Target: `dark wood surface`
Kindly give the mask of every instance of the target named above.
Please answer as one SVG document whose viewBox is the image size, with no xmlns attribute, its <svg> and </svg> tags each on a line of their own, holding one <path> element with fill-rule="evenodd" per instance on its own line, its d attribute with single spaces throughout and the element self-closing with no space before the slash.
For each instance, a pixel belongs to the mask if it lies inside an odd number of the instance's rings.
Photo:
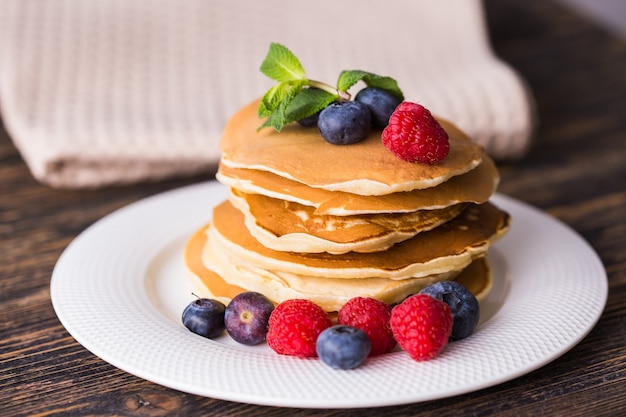
<svg viewBox="0 0 626 417">
<path fill-rule="evenodd" d="M 344 415 L 499 416 L 540 415 L 593 416 L 626 415 L 626 44 L 585 19 L 551 2 L 537 2 L 490 0 L 486 2 L 490 32 L 496 52 L 522 74 L 534 91 L 540 123 L 532 150 L 524 160 L 499 164 L 502 176 L 500 191 L 539 207 L 571 226 L 595 248 L 606 268 L 609 281 L 609 299 L 599 323 L 582 342 L 556 360 L 535 371 L 503 384 L 464 395 L 430 402 L 366 410 L 304 410 L 255 406 L 190 395 L 150 383 L 120 370 L 94 356 L 75 341 L 60 324 L 51 306 L 49 286 L 51 271 L 65 246 L 91 223 L 114 210 L 150 195 L 211 178 L 211 173 L 198 177 L 92 191 L 58 191 L 36 183 L 6 133 L 0 130 L 0 326 L 0 416 L 58 416 L 109 415 L 132 416 L 191 415 L 327 416 Z"/>
</svg>

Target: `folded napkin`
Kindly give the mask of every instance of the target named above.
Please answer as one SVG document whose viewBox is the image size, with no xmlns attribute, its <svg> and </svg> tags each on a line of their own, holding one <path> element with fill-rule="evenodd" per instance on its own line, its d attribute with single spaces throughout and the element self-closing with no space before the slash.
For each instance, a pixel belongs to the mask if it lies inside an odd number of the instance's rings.
<svg viewBox="0 0 626 417">
<path fill-rule="evenodd" d="M 95 187 L 192 174 L 214 167 L 219 157 L 218 141 L 227 118 L 241 106 L 264 93 L 273 83 L 258 70 L 271 42 L 283 43 L 299 57 L 309 77 L 333 84 L 342 69 L 360 69 L 396 78 L 407 99 L 424 104 L 434 113 L 455 122 L 496 158 L 518 158 L 526 152 L 532 128 L 532 106 L 529 94 L 518 74 L 491 53 L 480 0 L 389 0 L 315 0 L 266 0 L 254 2 L 239 0 L 55 0 L 5 0 L 0 3 L 0 108 L 5 126 L 36 179 L 55 187 Z"/>
</svg>

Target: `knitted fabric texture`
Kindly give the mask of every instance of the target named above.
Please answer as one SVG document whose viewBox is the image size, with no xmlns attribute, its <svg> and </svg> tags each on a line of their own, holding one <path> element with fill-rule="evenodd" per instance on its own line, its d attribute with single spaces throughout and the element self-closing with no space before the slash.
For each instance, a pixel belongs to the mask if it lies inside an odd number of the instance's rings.
<svg viewBox="0 0 626 417">
<path fill-rule="evenodd" d="M 309 77 L 333 84 L 342 69 L 360 69 L 396 78 L 407 99 L 425 105 L 434 114 L 454 122 L 497 159 L 518 159 L 526 152 L 533 127 L 532 99 L 519 75 L 494 55 L 488 41 L 481 3 L 477 0 L 392 0 L 385 2 L 370 0 L 317 0 L 314 8 L 300 0 L 265 0 L 259 3 L 240 0 L 57 0 L 51 3 L 34 0 L 6 0 L 0 3 L 0 109 L 6 128 L 36 179 L 57 188 L 97 187 L 199 173 L 214 168 L 219 158 L 218 143 L 226 121 L 241 106 L 260 96 L 274 83 L 258 71 L 271 41 L 285 45 L 299 57 Z"/>
</svg>

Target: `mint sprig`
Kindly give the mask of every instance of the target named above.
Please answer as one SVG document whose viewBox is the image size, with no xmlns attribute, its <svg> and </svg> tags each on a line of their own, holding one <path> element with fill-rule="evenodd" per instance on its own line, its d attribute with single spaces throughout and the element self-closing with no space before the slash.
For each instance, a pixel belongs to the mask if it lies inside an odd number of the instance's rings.
<svg viewBox="0 0 626 417">
<path fill-rule="evenodd" d="M 302 65 L 297 57 L 286 47 L 277 43 L 271 43 L 268 53 L 261 65 L 260 71 L 270 78 L 278 82 L 266 92 L 259 103 L 258 112 L 259 117 L 267 119 L 259 128 L 272 127 L 279 132 L 285 125 L 312 115 L 320 111 L 335 101 L 349 101 L 352 97 L 347 91 L 361 80 L 368 86 L 380 88 L 388 91 L 400 100 L 403 100 L 403 95 L 394 79 L 359 70 L 350 70 L 341 72 L 335 86 L 308 78 Z"/>
</svg>

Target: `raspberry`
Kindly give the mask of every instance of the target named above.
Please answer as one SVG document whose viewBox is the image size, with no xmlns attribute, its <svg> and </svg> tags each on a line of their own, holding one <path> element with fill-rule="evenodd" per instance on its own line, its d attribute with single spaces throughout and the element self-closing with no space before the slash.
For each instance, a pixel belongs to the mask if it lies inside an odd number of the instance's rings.
<svg viewBox="0 0 626 417">
<path fill-rule="evenodd" d="M 416 361 L 422 361 L 431 359 L 438 355 L 447 344 L 452 330 L 453 318 L 450 308 L 446 303 L 425 294 L 414 294 L 392 309 L 390 324 L 395 338 L 400 346 Z"/>
<path fill-rule="evenodd" d="M 391 307 L 387 304 L 373 298 L 359 297 L 354 297 L 347 302 L 338 312 L 338 322 L 343 325 L 353 326 L 362 330 L 370 337 L 372 347 L 369 356 L 374 356 L 389 352 L 397 345 L 395 340 L 389 323 L 391 316 Z"/>
<path fill-rule="evenodd" d="M 408 102 L 402 102 L 395 110 L 389 119 L 389 123 L 384 129 L 381 136 L 384 146 L 399 158 L 411 162 L 420 162 L 432 165 L 442 160 L 448 155 L 450 147 L 447 134 L 435 118 L 431 115 L 430 111 L 419 104 Z"/>
<path fill-rule="evenodd" d="M 330 317 L 321 307 L 309 300 L 301 299 L 291 299 L 278 304 L 270 316 L 269 323 L 269 329 L 266 337 L 269 347 L 279 354 L 302 357 L 316 357 L 316 341 L 321 332 L 332 325 Z"/>
</svg>

